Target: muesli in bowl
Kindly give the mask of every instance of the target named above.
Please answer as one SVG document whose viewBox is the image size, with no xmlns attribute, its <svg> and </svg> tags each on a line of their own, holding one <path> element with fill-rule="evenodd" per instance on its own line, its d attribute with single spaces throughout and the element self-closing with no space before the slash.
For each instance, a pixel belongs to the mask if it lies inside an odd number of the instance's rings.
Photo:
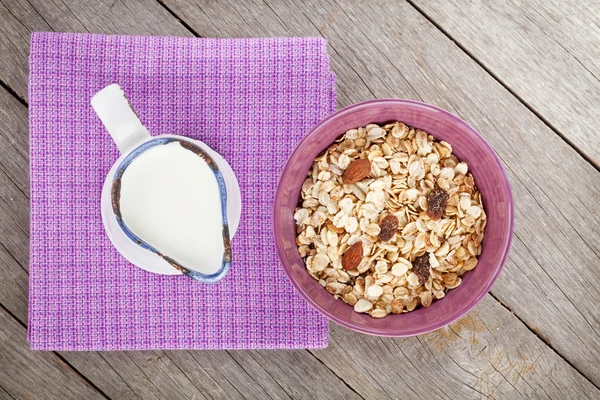
<svg viewBox="0 0 600 400">
<path fill-rule="evenodd" d="M 349 130 L 315 159 L 302 186 L 299 205 L 295 212 L 298 250 L 310 275 L 335 297 L 354 307 L 354 311 L 376 318 L 413 311 L 419 306 L 427 307 L 461 284 L 463 274 L 476 268 L 486 225 L 486 217 L 481 196 L 467 165 L 455 156 L 449 143 L 437 140 L 425 131 L 409 127 L 400 121 L 381 126 L 373 124 Z"/>
</svg>

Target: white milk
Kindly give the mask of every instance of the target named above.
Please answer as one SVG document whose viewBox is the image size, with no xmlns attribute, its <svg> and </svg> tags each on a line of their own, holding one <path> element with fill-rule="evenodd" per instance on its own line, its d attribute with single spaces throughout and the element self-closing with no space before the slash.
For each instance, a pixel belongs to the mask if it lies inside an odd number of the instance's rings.
<svg viewBox="0 0 600 400">
<path fill-rule="evenodd" d="M 123 220 L 131 231 L 148 244 L 185 267 L 208 275 L 215 273 L 221 268 L 224 251 L 222 231 L 222 214 L 219 188 L 213 172 L 202 158 L 193 152 L 184 148 L 176 141 L 168 144 L 154 146 L 136 157 L 126 169 L 121 179 L 120 200 L 120 209 Z"/>
</svg>

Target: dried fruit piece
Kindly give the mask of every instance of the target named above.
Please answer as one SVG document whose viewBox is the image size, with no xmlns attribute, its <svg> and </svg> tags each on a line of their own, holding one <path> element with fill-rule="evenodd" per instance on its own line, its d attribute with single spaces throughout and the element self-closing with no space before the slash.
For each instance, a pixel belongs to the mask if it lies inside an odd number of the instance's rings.
<svg viewBox="0 0 600 400">
<path fill-rule="evenodd" d="M 429 255 L 426 253 L 423 255 L 418 257 L 413 261 L 412 266 L 412 272 L 418 277 L 419 283 L 421 285 L 425 283 L 429 277 L 430 273 Z"/>
<path fill-rule="evenodd" d="M 363 249 L 362 242 L 358 241 L 349 248 L 344 254 L 342 258 L 342 267 L 347 270 L 352 270 L 357 268 L 361 262 L 363 257 Z"/>
<path fill-rule="evenodd" d="M 352 184 L 360 181 L 368 176 L 371 172 L 371 162 L 367 159 L 357 159 L 352 162 L 344 172 L 343 177 L 343 184 Z"/>
<path fill-rule="evenodd" d="M 399 222 L 397 217 L 392 214 L 388 214 L 379 222 L 380 232 L 378 236 L 380 240 L 386 242 L 390 240 L 398 229 Z"/>
<path fill-rule="evenodd" d="M 446 191 L 438 187 L 434 189 L 428 194 L 427 199 L 427 204 L 428 208 L 427 213 L 430 218 L 434 220 L 440 219 L 446 209 L 447 203 L 449 197 Z"/>
</svg>

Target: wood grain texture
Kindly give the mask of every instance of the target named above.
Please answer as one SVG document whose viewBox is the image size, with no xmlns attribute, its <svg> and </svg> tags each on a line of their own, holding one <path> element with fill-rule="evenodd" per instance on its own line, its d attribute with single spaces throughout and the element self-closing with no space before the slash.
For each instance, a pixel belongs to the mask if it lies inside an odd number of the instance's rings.
<svg viewBox="0 0 600 400">
<path fill-rule="evenodd" d="M 23 114 L 20 102 L 3 89 L 0 93 L 0 119 L 4 128 L 0 133 L 0 153 L 2 156 L 0 159 L 0 171 L 4 173 L 11 181 L 15 183 L 24 196 L 29 197 L 29 173 L 28 162 L 29 158 L 28 137 L 28 124 L 23 124 L 23 116 L 27 117 L 26 110 Z"/>
<path fill-rule="evenodd" d="M 1 352 L 0 363 L 0 382 L 4 391 L 14 398 L 39 399 L 103 399 L 102 395 L 83 380 L 69 367 L 52 353 L 29 351 L 25 338 L 27 330 L 17 322 L 4 308 L 0 307 L 0 348 Z"/>
<path fill-rule="evenodd" d="M 600 121 L 600 108 L 598 104 L 600 97 L 600 0 L 568 1 L 524 0 L 476 1 L 465 2 L 458 0 L 413 0 L 416 5 L 520 97 L 600 167 L 600 135 L 596 134 Z"/>
<path fill-rule="evenodd" d="M 14 399 L 12 396 L 1 387 L 0 388 L 0 399 L 5 400 L 10 400 Z"/>
<path fill-rule="evenodd" d="M 600 215 L 595 210 L 595 199 L 600 198 L 600 175 L 491 77 L 408 4 L 378 1 L 363 5 L 358 2 L 245 2 L 166 2 L 167 6 L 202 36 L 324 35 L 329 41 L 332 66 L 338 77 L 338 98 L 340 106 L 375 97 L 402 97 L 419 99 L 449 109 L 474 125 L 496 149 L 507 167 L 516 197 L 517 234 L 508 264 L 492 292 L 597 385 L 599 372 L 593 370 L 599 359 L 598 269 Z M 565 397 L 562 387 L 574 387 L 579 397 L 599 397 L 596 389 L 532 333 L 520 321 L 489 296 L 465 321 L 421 338 L 401 339 L 370 338 L 332 325 L 332 347 L 322 351 L 148 352 L 62 353 L 66 360 L 111 398 L 168 398 L 170 394 L 190 398 L 301 397 L 311 392 L 318 398 L 359 397 L 396 398 L 401 393 L 409 399 L 426 395 L 434 398 L 465 397 Z M 157 2 L 141 1 L 106 3 L 70 2 L 68 11 L 63 4 L 17 1 L 0 7 L 2 18 L 13 22 L 0 26 L 0 48 L 5 49 L 0 76 L 18 95 L 26 99 L 28 42 L 30 29 L 41 29 L 188 36 L 192 35 Z M 1 285 L 3 304 L 20 320 L 26 316 L 25 270 L 18 265 L 27 265 L 27 215 L 17 209 L 27 202 L 27 186 L 21 182 L 27 175 L 27 109 L 5 91 L 0 89 L 0 135 L 11 137 L 11 145 L 0 145 L 0 171 L 4 172 L 0 221 L 11 221 L 14 238 L 0 237 L 0 243 L 9 245 L 0 255 L 11 267 L 0 272 L 21 285 Z M 473 333 L 478 320 L 490 329 Z M 4 161 L 5 151 L 22 154 Z M 315 379 L 327 383 L 326 387 L 314 387 Z M 17 203 L 6 202 L 14 193 Z M 449 338 L 451 328 L 459 333 Z M 49 28 L 35 28 L 46 22 Z M 383 366 L 387 374 L 377 373 Z"/>
<path fill-rule="evenodd" d="M 28 287 L 28 275 L 25 270 L 21 267 L 17 261 L 1 243 L 0 245 L 0 303 L 12 313 L 17 318 L 22 322 L 27 321 Z"/>
<path fill-rule="evenodd" d="M 568 365 L 516 319 L 511 313 L 496 302 L 491 296 L 487 296 L 474 310 L 456 322 L 438 331 L 422 336 L 402 339 L 384 338 L 355 334 L 336 325 L 331 326 L 331 342 L 327 351 L 313 350 L 314 354 L 341 376 L 357 375 L 367 379 L 354 387 L 363 397 L 392 398 L 424 398 L 423 391 L 427 391 L 427 398 L 449 398 L 453 399 L 472 398 L 594 398 L 600 395 L 600 391 Z M 571 386 L 565 387 L 555 381 L 555 377 L 569 380 Z"/>
<path fill-rule="evenodd" d="M 38 0 L 12 0 L 0 3 L 0 18 L 2 22 L 0 40 L 0 50 L 2 54 L 2 60 L 0 64 L 0 80 L 10 87 L 17 95 L 24 99 L 28 99 L 27 86 L 29 43 L 31 31 L 65 31 L 116 34 L 179 36 L 187 36 L 192 35 L 157 2 L 152 0 L 102 1 L 75 1 L 61 2 Z"/>
<path fill-rule="evenodd" d="M 16 259 L 21 267 L 28 270 L 29 224 L 29 199 L 28 132 L 27 109 L 9 93 L 1 88 L 0 93 L 0 219 L 0 243 L 11 256 Z"/>
<path fill-rule="evenodd" d="M 228 6 L 221 3 L 167 1 L 166 5 L 203 36 L 240 36 L 247 29 L 247 36 L 297 35 L 322 35 L 329 40 L 332 63 L 338 76 L 338 91 L 346 96 L 340 98 L 340 106 L 374 97 L 405 97 L 428 102 L 449 110 L 472 124 L 494 148 L 502 160 L 510 179 L 515 197 L 516 221 L 514 244 L 505 270 L 491 291 L 596 384 L 600 384 L 600 372 L 592 366 L 600 360 L 600 271 L 595 266 L 600 265 L 600 214 L 595 206 L 600 194 L 600 174 L 550 129 L 409 4 L 390 1 L 360 2 L 293 2 L 231 2 Z M 208 20 L 215 23 L 199 25 L 195 21 Z M 222 11 L 229 7 L 235 9 L 235 13 Z"/>
</svg>

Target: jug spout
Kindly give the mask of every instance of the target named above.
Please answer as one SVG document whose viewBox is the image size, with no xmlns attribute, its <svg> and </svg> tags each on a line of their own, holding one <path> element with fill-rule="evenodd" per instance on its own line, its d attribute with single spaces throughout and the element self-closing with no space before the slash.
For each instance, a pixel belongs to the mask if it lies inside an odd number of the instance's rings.
<svg viewBox="0 0 600 400">
<path fill-rule="evenodd" d="M 140 120 L 131 107 L 121 87 L 117 84 L 111 84 L 98 92 L 92 97 L 91 104 L 94 110 L 108 131 L 121 153 L 125 153 L 131 150 L 137 145 L 145 141 L 150 138 L 149 132 L 142 124 Z"/>
</svg>

